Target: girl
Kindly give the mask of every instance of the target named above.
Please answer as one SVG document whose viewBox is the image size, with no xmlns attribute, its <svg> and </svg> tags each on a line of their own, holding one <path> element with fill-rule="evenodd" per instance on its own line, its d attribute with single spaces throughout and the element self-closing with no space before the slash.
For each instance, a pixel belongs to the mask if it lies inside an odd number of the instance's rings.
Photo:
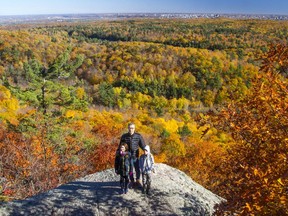
<svg viewBox="0 0 288 216">
<path fill-rule="evenodd" d="M 121 143 L 116 153 L 115 162 L 115 170 L 116 174 L 120 175 L 120 184 L 122 193 L 126 194 L 128 192 L 129 176 L 129 172 L 131 168 L 130 162 L 131 154 L 132 153 L 128 152 L 128 145 L 125 143 Z"/>
</svg>

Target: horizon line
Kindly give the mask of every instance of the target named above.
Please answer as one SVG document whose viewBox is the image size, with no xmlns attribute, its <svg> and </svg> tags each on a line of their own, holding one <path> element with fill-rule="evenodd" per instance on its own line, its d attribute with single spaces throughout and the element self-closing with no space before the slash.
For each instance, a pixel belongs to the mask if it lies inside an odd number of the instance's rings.
<svg viewBox="0 0 288 216">
<path fill-rule="evenodd" d="M 236 12 L 238 13 L 232 12 L 100 12 L 90 13 L 86 12 L 88 13 L 52 13 L 34 14 L 18 14 L 4 15 L 0 15 L 0 17 L 9 16 L 34 16 L 61 15 L 90 15 L 107 14 L 105 15 L 112 14 L 211 14 L 230 15 L 264 15 L 283 16 L 288 16 L 288 15 L 284 14 L 268 13 L 250 13 Z"/>
</svg>

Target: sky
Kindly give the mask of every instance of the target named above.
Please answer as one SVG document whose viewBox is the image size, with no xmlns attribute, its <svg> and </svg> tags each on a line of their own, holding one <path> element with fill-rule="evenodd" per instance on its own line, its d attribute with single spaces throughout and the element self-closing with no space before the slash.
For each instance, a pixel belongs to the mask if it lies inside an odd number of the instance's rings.
<svg viewBox="0 0 288 216">
<path fill-rule="evenodd" d="M 227 13 L 250 14 L 265 14 L 288 15 L 288 0 L 2 0 L 0 6 L 0 15 L 25 15 L 48 14 L 74 14 L 97 13 Z"/>
</svg>

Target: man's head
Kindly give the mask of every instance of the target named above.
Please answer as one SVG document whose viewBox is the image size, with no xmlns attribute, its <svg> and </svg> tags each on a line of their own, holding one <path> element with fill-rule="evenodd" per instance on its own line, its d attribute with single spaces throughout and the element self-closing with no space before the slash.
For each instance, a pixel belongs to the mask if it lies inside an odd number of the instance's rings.
<svg viewBox="0 0 288 216">
<path fill-rule="evenodd" d="M 135 131 L 135 124 L 133 123 L 129 123 L 128 126 L 128 130 L 130 135 L 133 135 Z"/>
</svg>

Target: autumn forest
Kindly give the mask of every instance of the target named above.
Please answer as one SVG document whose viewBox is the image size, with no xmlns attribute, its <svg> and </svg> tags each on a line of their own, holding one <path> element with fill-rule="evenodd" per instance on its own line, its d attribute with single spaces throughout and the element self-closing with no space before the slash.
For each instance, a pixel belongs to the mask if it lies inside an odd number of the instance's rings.
<svg viewBox="0 0 288 216">
<path fill-rule="evenodd" d="M 48 190 L 85 175 L 113 167 L 115 153 L 121 134 L 127 131 L 127 124 L 133 121 L 136 125 L 136 131 L 140 132 L 154 155 L 156 162 L 165 163 L 183 171 L 200 184 L 228 201 L 217 207 L 216 215 L 288 215 L 288 67 L 288 21 L 219 18 L 215 19 L 194 19 L 138 19 L 104 20 L 85 22 L 62 22 L 0 26 L 0 202 L 25 198 Z"/>
</svg>

